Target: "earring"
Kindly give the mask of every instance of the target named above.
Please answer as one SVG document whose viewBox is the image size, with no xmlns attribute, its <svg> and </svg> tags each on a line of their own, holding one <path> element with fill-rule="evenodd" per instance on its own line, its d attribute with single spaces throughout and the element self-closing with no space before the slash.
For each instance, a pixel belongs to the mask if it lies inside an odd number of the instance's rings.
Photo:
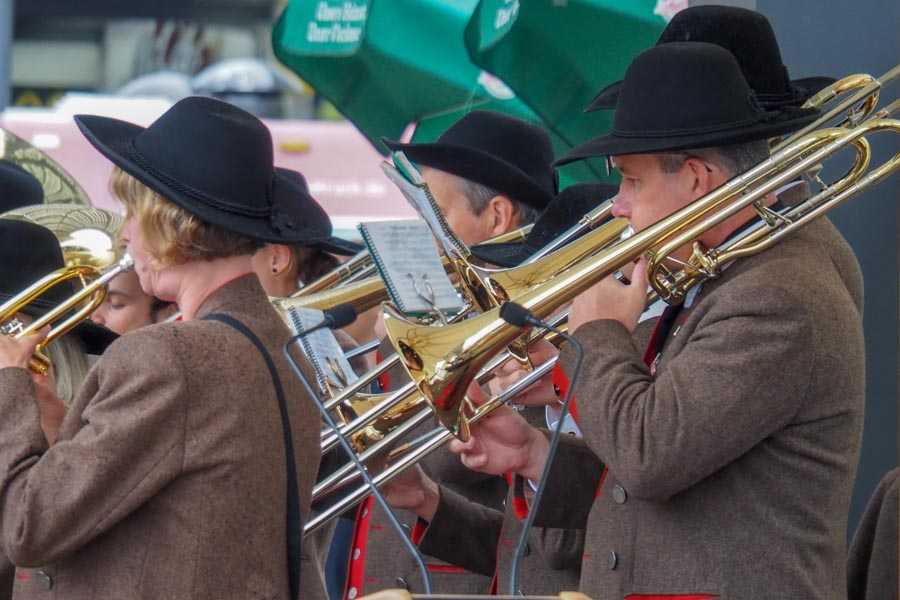
<svg viewBox="0 0 900 600">
<path fill-rule="evenodd" d="M 277 268 L 274 265 L 272 268 L 272 272 L 273 274 L 277 274 L 278 272 Z"/>
</svg>

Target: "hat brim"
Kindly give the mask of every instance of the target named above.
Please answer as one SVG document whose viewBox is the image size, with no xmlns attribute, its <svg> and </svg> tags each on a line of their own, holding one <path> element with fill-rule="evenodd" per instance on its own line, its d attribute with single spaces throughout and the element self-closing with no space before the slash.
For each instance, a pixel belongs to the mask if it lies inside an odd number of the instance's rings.
<svg viewBox="0 0 900 600">
<path fill-rule="evenodd" d="M 480 260 L 499 267 L 510 268 L 518 266 L 530 256 L 540 249 L 533 247 L 525 242 L 505 242 L 501 243 L 482 244 L 471 247 L 470 250 L 473 255 Z"/>
<path fill-rule="evenodd" d="M 89 320 L 85 320 L 78 325 L 69 333 L 79 337 L 84 345 L 86 353 L 99 356 L 103 354 L 108 347 L 120 336 L 104 326 L 97 324 Z"/>
<path fill-rule="evenodd" d="M 490 154 L 477 149 L 459 145 L 438 143 L 403 143 L 383 138 L 382 141 L 390 150 L 402 152 L 414 163 L 441 170 L 492 188 L 518 201 L 541 210 L 549 204 L 553 197 L 552 193 L 540 187 L 532 178 L 515 166 Z"/>
<path fill-rule="evenodd" d="M 820 90 L 835 82 L 834 78 L 817 76 L 797 79 L 790 82 L 790 91 L 784 94 L 772 95 L 757 95 L 758 99 L 762 107 L 769 110 L 792 106 L 799 106 Z M 623 81 L 619 80 L 607 86 L 601 90 L 583 111 L 587 113 L 603 110 L 610 110 L 615 109 Z"/>
<path fill-rule="evenodd" d="M 120 336 L 115 332 L 90 320 L 84 320 L 73 328 L 67 335 L 76 335 L 81 341 L 87 354 L 102 355 L 106 348 Z M 34 318 L 38 318 L 58 305 L 45 299 L 38 298 L 23 308 L 22 312 Z M 0 304 L 15 296 L 0 291 Z"/>
<path fill-rule="evenodd" d="M 791 133 L 814 121 L 819 115 L 818 111 L 809 109 L 786 109 L 781 111 L 769 111 L 752 124 L 719 128 L 718 130 L 665 136 L 659 135 L 643 137 L 636 135 L 622 136 L 613 132 L 589 141 L 574 148 L 555 163 L 556 167 L 593 157 L 657 153 L 736 144 L 772 138 Z"/>
<path fill-rule="evenodd" d="M 265 242 L 290 244 L 322 242 L 330 238 L 331 232 L 318 225 L 327 217 L 324 212 L 284 169 L 275 168 L 272 184 L 272 205 L 277 211 L 284 214 L 285 218 L 279 219 L 276 215 L 259 217 L 239 214 L 217 208 L 207 203 L 176 182 L 165 181 L 162 175 L 153 171 L 134 149 L 134 140 L 145 128 L 121 120 L 93 115 L 75 115 L 75 121 L 82 133 L 97 150 L 117 166 L 169 200 L 204 221 L 242 235 Z M 309 210 L 321 210 L 320 218 L 310 219 Z M 309 197 L 308 206 L 301 207 L 298 197 Z"/>
<path fill-rule="evenodd" d="M 482 261 L 498 266 L 509 268 L 517 266 L 576 224 L 587 214 L 601 204 L 616 195 L 619 186 L 603 183 L 595 184 L 578 184 L 565 189 L 557 195 L 552 204 L 539 216 L 532 229 L 523 241 L 498 243 L 484 243 L 471 247 L 472 254 Z"/>
<path fill-rule="evenodd" d="M 364 245 L 334 236 L 332 236 L 326 240 L 313 245 L 326 252 L 342 256 L 353 256 L 362 251 L 365 247 Z"/>
</svg>

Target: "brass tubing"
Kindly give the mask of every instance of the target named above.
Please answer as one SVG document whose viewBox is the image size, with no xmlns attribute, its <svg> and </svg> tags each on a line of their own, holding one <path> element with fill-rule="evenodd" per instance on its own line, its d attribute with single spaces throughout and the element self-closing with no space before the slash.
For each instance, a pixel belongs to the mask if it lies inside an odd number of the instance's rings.
<svg viewBox="0 0 900 600">
<path fill-rule="evenodd" d="M 451 439 L 452 435 L 448 429 L 440 428 L 433 432 L 431 437 L 414 451 L 400 457 L 398 461 L 390 465 L 373 477 L 373 482 L 379 487 L 438 448 Z M 538 366 L 530 373 L 515 383 L 502 393 L 478 409 L 472 421 L 474 423 L 551 371 L 558 359 L 553 358 Z M 309 535 L 336 516 L 354 506 L 368 495 L 369 486 L 363 485 L 344 497 L 337 503 L 308 521 L 304 527 L 304 536 Z"/>
</svg>

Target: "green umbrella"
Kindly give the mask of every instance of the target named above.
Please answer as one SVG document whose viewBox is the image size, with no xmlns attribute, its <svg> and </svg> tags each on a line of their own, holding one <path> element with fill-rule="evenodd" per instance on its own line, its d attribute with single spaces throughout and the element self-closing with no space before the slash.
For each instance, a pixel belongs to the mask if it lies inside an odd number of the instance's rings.
<svg viewBox="0 0 900 600">
<path fill-rule="evenodd" d="M 473 63 L 503 79 L 541 118 L 550 128 L 568 144 L 577 144 L 608 131 L 611 125 L 611 111 L 584 113 L 584 109 L 600 89 L 622 77 L 626 68 L 636 54 L 654 45 L 667 21 L 654 11 L 662 9 L 666 2 L 655 0 L 480 0 L 466 28 L 465 43 Z"/>
<path fill-rule="evenodd" d="M 388 151 L 379 141 L 382 136 L 397 140 L 411 123 L 418 123 L 412 141 L 432 141 L 468 111 L 479 109 L 496 110 L 546 126 L 504 83 L 472 63 L 464 45 L 464 30 L 479 0 L 320 0 L 316 2 L 293 0 L 281 15 L 273 31 L 273 46 L 277 57 L 327 99 L 383 153 Z M 596 178 L 599 169 L 594 172 L 584 163 L 565 168 L 564 181 Z M 558 136 L 552 136 L 557 155 L 565 152 L 571 145 Z"/>
<path fill-rule="evenodd" d="M 484 99 L 476 80 L 479 69 L 469 62 L 462 40 L 463 30 L 477 0 L 291 0 L 273 29 L 273 45 L 276 56 L 339 110 L 384 154 L 388 151 L 379 141 L 379 137 L 399 138 L 410 123 L 430 114 L 479 105 Z"/>
</svg>

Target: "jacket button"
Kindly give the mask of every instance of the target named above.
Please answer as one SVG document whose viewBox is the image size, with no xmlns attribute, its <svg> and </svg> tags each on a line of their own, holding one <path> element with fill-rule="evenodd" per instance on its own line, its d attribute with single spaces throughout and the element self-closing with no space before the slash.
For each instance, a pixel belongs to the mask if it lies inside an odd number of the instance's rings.
<svg viewBox="0 0 900 600">
<path fill-rule="evenodd" d="M 624 504 L 627 500 L 627 494 L 625 488 L 618 484 L 613 487 L 612 494 L 614 501 L 618 504 Z"/>
<path fill-rule="evenodd" d="M 608 559 L 608 566 L 610 570 L 616 570 L 618 562 L 618 557 L 616 551 L 610 551 Z"/>
<path fill-rule="evenodd" d="M 46 571 L 42 570 L 38 570 L 35 574 L 35 579 L 37 583 L 42 589 L 47 590 L 51 590 L 53 587 L 53 579 Z"/>
<path fill-rule="evenodd" d="M 398 587 L 402 588 L 408 591 L 410 589 L 407 580 L 403 577 L 397 577 L 395 581 Z"/>
</svg>

